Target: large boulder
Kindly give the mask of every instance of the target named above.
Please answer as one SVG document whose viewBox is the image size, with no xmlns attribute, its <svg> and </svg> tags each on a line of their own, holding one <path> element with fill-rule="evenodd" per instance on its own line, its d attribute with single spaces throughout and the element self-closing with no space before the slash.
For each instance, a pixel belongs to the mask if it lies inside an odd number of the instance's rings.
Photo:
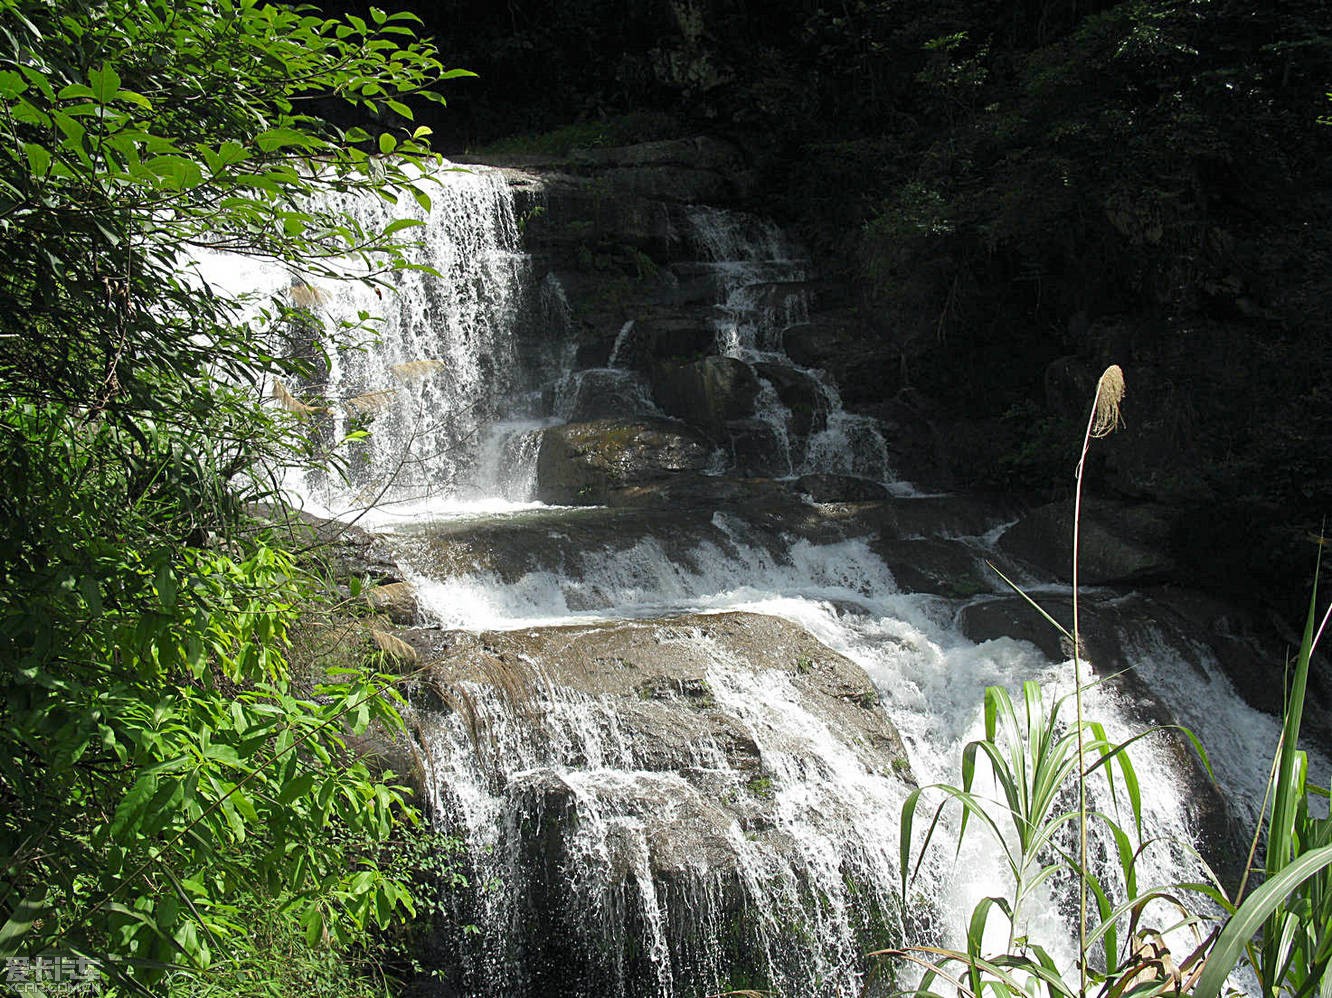
<svg viewBox="0 0 1332 998">
<path fill-rule="evenodd" d="M 854 511 L 854 521 L 866 532 L 872 531 L 889 538 L 950 537 L 980 537 L 1013 517 L 1006 505 L 963 495 L 934 495 L 930 496 L 894 498 L 857 507 Z"/>
<path fill-rule="evenodd" d="M 603 419 L 652 417 L 655 411 L 645 379 L 636 372 L 603 368 L 574 372 L 556 393 L 556 412 L 576 423 Z"/>
<path fill-rule="evenodd" d="M 755 399 L 759 391 L 759 384 L 752 367 L 735 358 L 714 355 L 683 363 L 664 363 L 659 366 L 653 381 L 653 398 L 664 413 L 698 427 L 715 440 L 724 440 L 726 424 L 730 421 L 747 418 L 753 413 Z"/>
<path fill-rule="evenodd" d="M 795 488 L 799 493 L 807 495 L 813 502 L 825 504 L 830 503 L 859 502 L 885 500 L 891 496 L 886 486 L 871 480 L 848 475 L 818 473 L 799 476 L 795 483 Z"/>
<path fill-rule="evenodd" d="M 745 721 L 744 710 L 712 686 L 719 657 L 741 674 L 760 677 L 772 672 L 770 681 L 790 684 L 792 696 L 870 771 L 902 774 L 903 745 L 867 675 L 857 664 L 822 644 L 796 623 L 772 616 L 733 612 L 717 614 L 485 633 L 423 631 L 405 636 L 423 647 L 439 682 L 493 681 L 494 673 L 478 667 L 485 659 L 495 659 L 519 671 L 536 669 L 534 695 L 558 700 L 569 693 L 614 703 L 613 713 L 625 733 L 632 736 L 626 747 L 634 766 L 649 771 L 689 770 L 695 765 L 698 745 L 705 741 L 722 746 L 729 764 L 746 774 L 760 771 L 764 764 L 754 729 Z M 798 738 L 766 731 L 763 736 L 783 745 Z"/>
<path fill-rule="evenodd" d="M 1156 507 L 1130 505 L 1104 500 L 1090 500 L 1083 502 L 1079 546 L 1079 580 L 1089 585 L 1130 584 L 1167 578 L 1175 570 L 1175 561 L 1169 550 L 1171 523 L 1169 516 Z M 1042 506 L 1022 518 L 999 539 L 999 550 L 1065 582 L 1071 580 L 1071 549 L 1073 529 L 1073 505 L 1069 501 Z"/>
<path fill-rule="evenodd" d="M 977 551 L 963 542 L 938 538 L 893 539 L 880 538 L 869 545 L 888 567 L 902 592 L 926 592 L 954 598 L 967 598 L 991 589 L 1000 583 L 998 577 L 986 567 Z"/>
<path fill-rule="evenodd" d="M 687 426 L 662 420 L 633 421 L 609 419 L 550 427 L 543 432 L 537 460 L 537 498 L 546 502 L 569 505 L 604 504 L 615 490 L 658 482 L 685 472 L 698 472 L 707 467 L 713 449 L 705 439 Z"/>
<path fill-rule="evenodd" d="M 790 429 L 798 438 L 807 438 L 811 430 L 822 427 L 826 422 L 828 403 L 822 388 L 810 373 L 789 366 L 765 362 L 754 364 L 755 374 L 771 385 L 778 398 L 790 413 Z"/>
<path fill-rule="evenodd" d="M 608 243 L 633 247 L 655 259 L 667 259 L 678 247 L 678 238 L 671 221 L 669 207 L 663 202 L 626 187 L 611 189 L 588 178 L 559 173 L 543 173 L 538 179 L 529 174 L 510 174 L 510 185 L 519 197 L 519 209 L 524 220 L 524 243 L 538 260 L 552 253 L 559 257 L 575 257 L 581 248 Z"/>
<path fill-rule="evenodd" d="M 664 363 L 698 360 L 712 353 L 716 348 L 716 329 L 710 318 L 710 310 L 686 309 L 676 310 L 660 310 L 636 320 L 622 352 L 621 364 L 645 371 L 652 371 Z"/>
<path fill-rule="evenodd" d="M 799 456 L 798 452 L 793 453 L 789 436 L 775 422 L 752 417 L 745 419 L 730 421 L 726 427 L 726 448 L 737 474 L 759 476 L 786 475 L 794 472 Z"/>
<path fill-rule="evenodd" d="M 890 329 L 865 330 L 863 318 L 853 309 L 835 309 L 811 314 L 807 321 L 790 326 L 783 332 L 783 346 L 788 356 L 800 366 L 824 369 L 838 386 L 842 398 L 848 407 L 873 406 L 892 396 L 905 383 L 901 349 L 894 341 Z"/>
<path fill-rule="evenodd" d="M 886 940 L 896 917 L 896 847 L 881 840 L 912 783 L 902 744 L 865 672 L 793 623 L 763 615 L 731 613 L 486 633 L 418 632 L 408 635 L 429 665 L 408 696 L 418 705 L 440 702 L 430 691 L 445 691 L 456 712 L 425 706 L 411 720 L 435 759 L 454 751 L 461 768 L 438 767 L 438 792 L 500 831 L 471 857 L 479 883 L 500 875 L 506 890 L 494 893 L 478 944 L 538 956 L 540 966 L 561 968 L 574 980 L 621 979 L 626 994 L 656 993 L 656 970 L 668 956 L 676 986 L 698 995 L 716 987 L 707 953 L 725 953 L 731 965 L 792 988 L 815 977 L 820 947 L 768 945 L 779 933 L 817 921 L 821 934 L 854 955 Z M 654 944 L 670 949 L 644 961 L 644 948 Z"/>
<path fill-rule="evenodd" d="M 783 333 L 783 344 L 786 354 L 796 363 L 809 368 L 830 368 L 844 352 L 851 337 L 851 330 L 846 322 L 821 318 L 791 326 Z"/>
<path fill-rule="evenodd" d="M 782 509 L 778 490 L 758 480 L 745 483 L 754 487 L 738 495 L 725 488 L 729 481 L 709 476 L 689 477 L 679 484 L 717 485 L 694 502 L 672 482 L 663 484 L 660 502 L 572 509 L 533 509 L 497 518 L 426 521 L 400 529 L 394 537 L 398 548 L 412 564 L 436 579 L 486 575 L 511 585 L 530 575 L 550 579 L 549 592 L 557 583 L 564 604 L 569 610 L 600 610 L 616 600 L 616 578 L 607 578 L 607 564 L 635 565 L 634 549 L 645 543 L 658 544 L 670 562 L 670 570 L 703 573 L 718 549 L 725 550 L 737 531 L 776 558 L 781 544 L 762 530 L 738 519 L 723 529 L 714 519 L 719 500 L 753 509 Z"/>
</svg>

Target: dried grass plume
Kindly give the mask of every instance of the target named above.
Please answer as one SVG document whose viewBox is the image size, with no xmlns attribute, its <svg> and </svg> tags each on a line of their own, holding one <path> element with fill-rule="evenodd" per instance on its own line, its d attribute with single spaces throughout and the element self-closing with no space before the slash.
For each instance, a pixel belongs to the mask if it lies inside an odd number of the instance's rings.
<svg viewBox="0 0 1332 998">
<path fill-rule="evenodd" d="M 398 389 L 386 389 L 362 394 L 346 399 L 344 405 L 351 412 L 355 414 L 369 414 L 381 411 L 392 404 L 398 393 Z"/>
<path fill-rule="evenodd" d="M 290 288 L 291 299 L 296 306 L 309 310 L 313 310 L 324 301 L 324 293 L 318 288 L 300 279 L 296 279 L 291 283 Z"/>
<path fill-rule="evenodd" d="M 296 398 L 281 381 L 275 378 L 272 383 L 270 395 L 273 399 L 277 401 L 280 406 L 288 411 L 298 415 L 305 415 L 328 411 L 323 408 L 309 405 Z"/>
<path fill-rule="evenodd" d="M 444 360 L 426 359 L 391 365 L 389 370 L 401 380 L 408 383 L 418 381 L 435 373 L 446 366 Z"/>
<path fill-rule="evenodd" d="M 1092 437 L 1098 438 L 1107 436 L 1121 425 L 1120 406 L 1125 393 L 1125 384 L 1122 369 L 1117 365 L 1110 365 L 1098 379 L 1094 413 L 1090 433 Z"/>
<path fill-rule="evenodd" d="M 409 644 L 396 636 L 384 631 L 372 630 L 370 636 L 374 643 L 388 656 L 401 662 L 414 663 L 419 662 L 419 656 L 416 650 Z"/>
</svg>

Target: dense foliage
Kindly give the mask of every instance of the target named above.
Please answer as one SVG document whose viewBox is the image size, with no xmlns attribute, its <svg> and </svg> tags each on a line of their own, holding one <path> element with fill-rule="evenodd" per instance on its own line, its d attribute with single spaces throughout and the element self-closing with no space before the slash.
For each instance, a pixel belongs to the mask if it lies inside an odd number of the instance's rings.
<svg viewBox="0 0 1332 998">
<path fill-rule="evenodd" d="M 115 989 L 202 992 L 227 979 L 226 993 L 269 993 L 283 985 L 327 994 L 344 952 L 413 908 L 411 884 L 387 859 L 416 815 L 406 790 L 347 751 L 345 734 L 400 727 L 384 654 L 344 649 L 332 660 L 296 653 L 292 630 L 315 619 L 320 588 L 277 539 L 246 521 L 253 503 L 271 497 L 284 462 L 310 457 L 312 435 L 297 416 L 261 404 L 276 380 L 303 370 L 268 344 L 298 306 L 291 300 L 243 304 L 218 295 L 188 270 L 188 251 L 212 246 L 285 262 L 295 275 L 355 271 L 363 280 L 404 265 L 401 224 L 366 232 L 319 194 L 352 191 L 429 200 L 415 177 L 432 163 L 424 129 L 412 129 L 409 101 L 440 100 L 431 88 L 451 75 L 405 13 L 329 20 L 310 10 L 242 0 L 2 0 L 0 7 L 0 384 L 0 956 L 28 968 L 40 957 L 84 958 Z M 341 128 L 325 120 L 333 111 L 379 126 Z"/>
</svg>

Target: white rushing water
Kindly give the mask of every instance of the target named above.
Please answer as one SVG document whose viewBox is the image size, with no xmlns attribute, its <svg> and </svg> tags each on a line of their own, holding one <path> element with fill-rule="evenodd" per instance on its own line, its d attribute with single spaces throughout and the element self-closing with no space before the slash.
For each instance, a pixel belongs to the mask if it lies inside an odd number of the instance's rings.
<svg viewBox="0 0 1332 998">
<path fill-rule="evenodd" d="M 789 620 L 865 671 L 900 736 L 916 782 L 958 783 L 961 748 L 983 734 L 983 689 L 1039 680 L 1049 701 L 1072 690 L 1071 662 L 1052 663 L 1029 643 L 1003 638 L 976 643 L 957 626 L 964 600 L 901 592 L 892 571 L 862 535 L 815 540 L 766 534 L 742 513 L 720 511 L 698 526 L 563 546 L 543 561 L 542 546 L 570 531 L 574 516 L 531 502 L 541 429 L 602 398 L 645 414 L 656 411 L 641 376 L 621 366 L 636 329 L 626 320 L 603 368 L 573 372 L 567 343 L 546 343 L 537 361 L 522 355 L 512 329 L 524 307 L 540 308 L 547 329 L 568 325 L 568 305 L 556 280 L 533 281 L 502 175 L 479 169 L 446 177 L 422 234 L 422 258 L 443 276 L 403 273 L 391 305 L 364 287 L 317 284 L 310 304 L 330 328 L 364 310 L 384 314 L 378 343 L 330 354 L 324 381 L 307 387 L 330 407 L 323 430 L 332 440 L 367 422 L 372 436 L 351 451 L 348 482 L 310 479 L 294 483 L 311 509 L 347 517 L 374 505 L 361 523 L 393 531 L 426 615 L 444 630 L 541 634 L 553 627 L 652 627 L 653 640 L 704 660 L 707 702 L 751 747 L 762 777 L 736 764 L 720 741 L 699 735 L 666 770 L 614 701 L 551 681 L 561 662 L 532 658 L 521 663 L 540 690 L 521 710 L 488 685 L 467 685 L 472 711 L 427 711 L 416 718 L 433 817 L 466 840 L 472 891 L 453 894 L 457 917 L 482 931 L 441 940 L 460 992 L 480 998 L 535 996 L 559 972 L 542 961 L 574 959 L 591 977 L 560 981 L 558 994 L 679 997 L 732 984 L 760 986 L 794 998 L 859 994 L 869 946 L 939 941 L 955 945 L 973 905 L 1009 889 L 994 843 L 973 832 L 955 860 L 948 848 L 932 851 L 899 911 L 898 817 L 907 789 L 900 772 L 877 772 L 782 671 L 755 670 L 699 627 L 672 628 L 679 615 L 741 611 Z M 904 496 L 876 421 L 847 412 L 827 375 L 794 365 L 782 350 L 782 332 L 807 318 L 806 264 L 773 225 L 709 209 L 695 209 L 687 221 L 718 286 L 717 351 L 755 366 L 762 384 L 756 416 L 773 430 L 776 478 L 829 471 L 882 481 Z M 1219 778 L 1227 792 L 1252 798 L 1274 735 L 1272 720 L 1247 708 L 1203 654 L 1182 668 L 1176 638 L 1153 630 L 1126 639 L 1127 660 L 1166 703 L 1207 705 L 1184 718 L 1215 744 Z M 1194 835 L 1173 749 L 1149 739 L 1132 756 L 1144 787 L 1144 838 L 1161 840 L 1143 853 L 1139 886 L 1197 877 L 1187 840 Z M 492 527 L 499 513 L 529 527 L 521 569 L 496 567 L 483 551 L 458 558 L 434 557 L 426 523 L 441 517 Z M 1016 934 L 1043 940 L 1066 966 L 1074 957 L 1066 883 L 1056 879 L 1030 904 Z M 1086 707 L 1118 739 L 1133 733 L 1132 710 L 1109 688 L 1096 689 Z M 210 279 L 284 294 L 286 276 L 213 259 Z M 817 401 L 807 433 L 778 392 L 784 377 L 806 381 Z M 748 828 L 717 802 L 761 798 L 762 825 Z M 984 533 L 957 542 L 978 559 L 1002 528 L 992 522 Z M 952 815 L 937 835 L 951 844 L 958 828 Z M 1113 883 L 1112 862 L 1098 852 L 1098 869 Z M 372 225 L 381 207 L 356 205 Z M 1115 804 L 1094 788 L 1097 808 Z"/>
<path fill-rule="evenodd" d="M 417 582 L 426 605 L 446 626 L 491 631 L 663 617 L 682 612 L 749 611 L 794 620 L 829 647 L 865 668 L 903 739 L 917 781 L 958 784 L 961 747 L 984 734 L 981 706 L 984 687 L 997 684 L 1016 692 L 1025 679 L 1042 683 L 1048 703 L 1072 693 L 1072 663 L 1052 663 L 1028 643 L 1003 638 L 976 644 L 957 631 L 953 601 L 897 592 L 890 570 L 860 540 L 821 545 L 798 541 L 782 556 L 744 545 L 735 553 L 706 542 L 691 554 L 689 569 L 651 538 L 623 549 L 589 551 L 560 571 L 536 571 L 505 582 L 485 573 Z M 866 846 L 848 831 L 870 827 L 880 848 L 863 852 L 857 866 L 881 886 L 896 883 L 900 783 L 831 762 L 840 750 L 833 739 L 812 738 L 793 756 L 783 740 L 791 732 L 825 723 L 785 695 L 781 676 L 756 678 L 719 657 L 708 681 L 718 697 L 749 728 L 782 803 L 800 801 L 783 815 L 792 840 L 791 852 L 740 853 L 759 912 L 774 926 L 803 910 L 800 898 L 773 885 L 814 880 L 825 897 L 845 893 L 845 869 L 817 850 L 842 856 Z M 1129 663 L 1148 678 L 1165 669 L 1173 702 L 1206 704 L 1205 733 L 1224 729 L 1228 761 L 1217 770 L 1226 794 L 1255 793 L 1272 746 L 1273 721 L 1245 705 L 1213 667 L 1172 670 L 1175 644 L 1158 633 L 1130 643 Z M 1148 739 L 1137 744 L 1131 757 L 1144 790 L 1141 842 L 1151 842 L 1138 863 L 1139 889 L 1202 877 L 1191 842 L 1194 835 L 1187 783 L 1178 779 L 1179 755 L 1166 741 Z M 974 904 L 1012 889 L 994 844 L 975 824 L 955 862 L 950 854 L 957 828 L 955 817 L 947 820 L 912 893 L 935 901 L 916 929 L 957 947 Z M 860 978 L 850 952 L 857 942 L 853 919 L 831 912 L 811 933 L 820 954 L 842 954 L 803 984 L 770 966 L 779 994 L 851 994 Z M 1035 895 L 1014 934 L 1039 939 L 1065 967 L 1073 961 L 1068 882 L 1055 879 Z M 644 780 L 631 754 L 607 769 L 607 755 L 583 749 L 575 758 L 598 759 L 595 770 L 576 766 L 579 800 L 600 814 L 625 814 L 599 794 L 618 799 L 625 781 Z M 1118 693 L 1100 686 L 1086 694 L 1087 715 L 1105 723 L 1111 740 L 1125 740 L 1141 729 Z M 545 726 L 604 744 L 622 745 L 612 719 L 584 714 Z M 1108 886 L 1120 882 L 1114 858 L 1101 845 L 1092 852 L 1098 874 Z M 605 850 L 606 825 L 592 823 L 577 832 L 583 851 Z M 528 756 L 500 768 L 516 774 L 549 770 L 549 758 Z M 1102 784 L 1093 780 L 1091 807 L 1114 815 L 1118 809 Z M 465 823 L 483 830 L 473 847 L 494 856 L 499 847 L 487 822 Z M 1165 905 L 1154 905 L 1146 911 L 1145 922 L 1164 929 L 1176 920 Z M 1007 927 L 996 917 L 987 940 L 997 950 L 1003 947 Z M 1187 953 L 1195 941 L 1187 931 L 1171 936 L 1176 952 Z M 488 814 L 504 810 L 506 790 L 487 798 Z M 455 737 L 452 752 L 465 757 L 469 749 Z M 640 836 L 651 824 L 635 811 Z M 811 980 L 836 980 L 820 991 Z"/>
<path fill-rule="evenodd" d="M 247 293 L 307 308 L 310 321 L 287 331 L 287 350 L 321 357 L 312 385 L 292 384 L 287 389 L 323 411 L 307 423 L 330 447 L 356 429 L 372 429 L 367 438 L 343 449 L 345 476 L 296 476 L 290 483 L 293 495 L 318 514 L 359 515 L 374 505 L 400 517 L 430 508 L 443 512 L 491 498 L 523 502 L 530 494 L 530 477 L 520 470 L 508 481 L 494 471 L 514 466 L 512 438 L 535 426 L 525 394 L 513 329 L 529 299 L 528 259 L 518 246 L 519 231 L 507 183 L 499 170 L 448 170 L 417 182 L 433 203 L 428 215 L 408 197 L 393 205 L 362 195 L 327 196 L 324 208 L 349 213 L 365 231 L 377 231 L 396 218 L 412 218 L 425 224 L 399 234 L 421 244 L 408 252 L 413 262 L 437 271 L 403 270 L 391 275 L 392 291 L 364 282 L 297 276 L 274 264 L 218 253 L 198 255 L 200 277 L 227 294 Z M 347 273 L 365 273 L 364 265 L 349 259 Z"/>
</svg>

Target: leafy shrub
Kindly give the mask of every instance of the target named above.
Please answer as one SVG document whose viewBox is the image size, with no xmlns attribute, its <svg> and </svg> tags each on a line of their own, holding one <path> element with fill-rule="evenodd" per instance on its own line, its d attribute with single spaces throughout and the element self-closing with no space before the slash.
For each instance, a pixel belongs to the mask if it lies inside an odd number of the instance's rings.
<svg viewBox="0 0 1332 998">
<path fill-rule="evenodd" d="M 265 409 L 261 398 L 312 362 L 276 355 L 277 326 L 310 318 L 289 298 L 246 310 L 189 275 L 184 248 L 216 247 L 277 260 L 301 275 L 359 276 L 372 282 L 405 265 L 407 220 L 368 232 L 322 193 L 430 200 L 419 174 L 434 161 L 411 110 L 451 75 L 403 12 L 328 20 L 307 9 L 256 1 L 0 0 L 0 383 L 0 857 L 0 958 L 77 954 L 92 960 L 114 990 L 190 990 L 206 968 L 219 981 L 259 969 L 272 981 L 293 952 L 347 954 L 416 907 L 410 870 L 386 865 L 418 815 L 392 774 L 375 775 L 348 748 L 343 735 L 402 728 L 383 654 L 369 649 L 333 670 L 294 666 L 289 635 L 297 618 L 321 611 L 321 589 L 276 539 L 246 522 L 250 503 L 273 497 L 282 466 L 323 448 L 306 414 Z M 378 130 L 339 126 L 310 110 L 381 124 Z"/>
</svg>

